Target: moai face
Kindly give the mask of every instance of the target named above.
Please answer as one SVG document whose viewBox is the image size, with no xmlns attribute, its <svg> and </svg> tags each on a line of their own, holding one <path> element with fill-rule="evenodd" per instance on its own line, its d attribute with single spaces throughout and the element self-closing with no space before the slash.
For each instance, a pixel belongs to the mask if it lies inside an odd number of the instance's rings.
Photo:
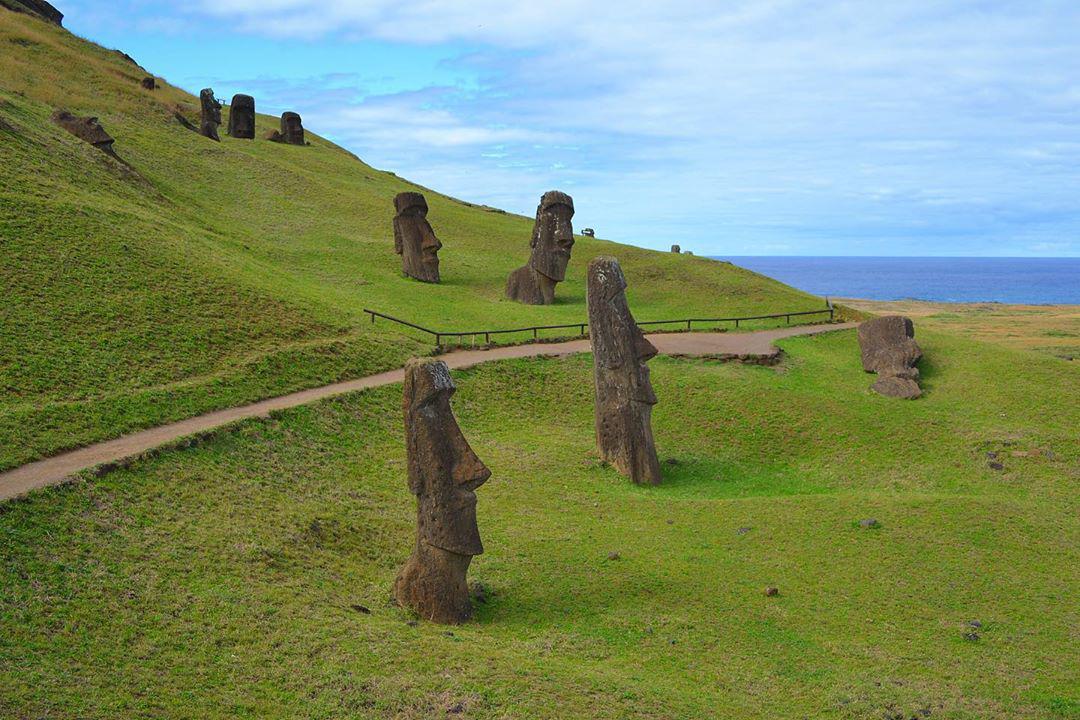
<svg viewBox="0 0 1080 720">
<path fill-rule="evenodd" d="M 248 139 L 255 139 L 255 101 L 253 97 L 242 94 L 238 94 L 233 97 L 230 108 L 229 123 L 229 135 L 235 138 Z"/>
<path fill-rule="evenodd" d="M 530 243 L 531 251 L 529 264 L 534 270 L 556 282 L 564 281 L 574 242 L 572 222 L 574 211 L 573 201 L 570 196 L 559 191 L 549 191 L 543 195 L 537 210 L 532 239 Z"/>
<path fill-rule="evenodd" d="M 394 220 L 395 251 L 402 256 L 403 271 L 406 275 L 422 281 L 436 283 L 440 281 L 438 252 L 442 246 L 426 217 L 428 209 L 426 201 L 421 193 L 405 192 L 397 195 L 394 202 L 397 213 Z"/>
<path fill-rule="evenodd" d="M 476 496 L 474 491 L 490 477 L 490 472 L 473 451 L 464 437 L 450 407 L 450 399 L 456 390 L 445 362 L 430 360 L 412 360 L 405 369 L 404 408 L 409 487 L 418 498 L 418 541 L 458 555 L 471 556 L 481 554 L 483 550 L 476 518 Z"/>
<path fill-rule="evenodd" d="M 587 292 L 590 334 L 594 357 L 595 403 L 597 441 L 601 456 L 637 483 L 655 484 L 660 481 L 660 470 L 651 428 L 651 411 L 657 400 L 651 384 L 647 362 L 657 354 L 656 348 L 643 335 L 630 312 L 625 296 L 626 282 L 618 262 L 613 257 L 599 257 L 589 263 Z"/>
<path fill-rule="evenodd" d="M 294 112 L 285 112 L 281 117 L 281 134 L 285 143 L 297 145 L 305 145 L 305 140 L 304 130 L 302 124 L 301 116 Z"/>
</svg>

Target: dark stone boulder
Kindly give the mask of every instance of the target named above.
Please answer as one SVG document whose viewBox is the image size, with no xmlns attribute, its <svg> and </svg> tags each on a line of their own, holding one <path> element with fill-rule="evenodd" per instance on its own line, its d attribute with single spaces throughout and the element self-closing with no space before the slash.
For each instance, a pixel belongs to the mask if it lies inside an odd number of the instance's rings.
<svg viewBox="0 0 1080 720">
<path fill-rule="evenodd" d="M 880 394 L 892 397 L 911 399 L 919 397 L 921 392 L 918 382 L 919 372 L 915 365 L 922 356 L 921 350 L 915 341 L 913 323 L 909 318 L 894 315 L 875 318 L 860 324 L 858 331 L 858 339 L 864 371 L 876 373 L 879 377 L 871 388 Z"/>
<path fill-rule="evenodd" d="M 78 117 L 65 110 L 56 110 L 51 117 L 52 121 L 76 137 L 111 155 L 115 155 L 113 148 L 114 139 L 108 134 L 95 117 Z"/>
<path fill-rule="evenodd" d="M 255 139 L 255 101 L 253 97 L 243 94 L 235 94 L 230 107 L 228 133 L 231 137 L 242 139 Z"/>
<path fill-rule="evenodd" d="M 158 86 L 155 78 L 151 76 L 147 76 L 141 80 L 141 87 L 151 91 L 156 90 Z"/>
<path fill-rule="evenodd" d="M 13 11 L 33 15 L 61 27 L 64 15 L 52 5 L 44 0 L 0 0 L 0 7 L 4 7 Z"/>
</svg>

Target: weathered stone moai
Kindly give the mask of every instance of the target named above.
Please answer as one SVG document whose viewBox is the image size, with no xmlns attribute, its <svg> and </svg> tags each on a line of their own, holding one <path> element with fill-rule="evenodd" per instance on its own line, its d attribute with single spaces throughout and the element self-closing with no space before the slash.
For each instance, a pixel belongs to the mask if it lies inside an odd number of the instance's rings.
<svg viewBox="0 0 1080 720">
<path fill-rule="evenodd" d="M 600 456 L 638 484 L 658 484 L 662 479 L 651 426 L 651 411 L 657 400 L 651 384 L 647 363 L 658 351 L 645 337 L 632 316 L 625 297 L 626 281 L 617 260 L 611 257 L 597 257 L 589 263 L 587 274 L 587 298 L 590 335 L 594 359 L 595 405 L 595 426 Z"/>
<path fill-rule="evenodd" d="M 674 243 L 671 247 L 671 252 L 677 254 L 681 253 L 681 249 L 680 245 Z"/>
<path fill-rule="evenodd" d="M 155 78 L 151 76 L 147 76 L 142 79 L 141 84 L 142 89 L 152 90 L 150 91 L 156 90 L 158 86 Z"/>
<path fill-rule="evenodd" d="M 114 140 L 101 125 L 96 117 L 82 117 L 76 116 L 65 110 L 59 109 L 54 112 L 51 117 L 52 121 L 70 133 L 108 154 L 115 157 L 116 153 L 113 149 Z"/>
<path fill-rule="evenodd" d="M 243 94 L 235 94 L 232 99 L 230 107 L 228 131 L 229 135 L 235 138 L 246 139 L 255 139 L 255 101 L 253 97 Z"/>
<path fill-rule="evenodd" d="M 305 145 L 305 135 L 301 117 L 300 115 L 294 112 L 284 112 L 281 117 L 281 128 L 282 142 L 295 145 Z"/>
<path fill-rule="evenodd" d="M 438 252 L 442 246 L 426 217 L 428 210 L 426 201 L 422 194 L 414 192 L 398 193 L 394 200 L 396 212 L 393 222 L 395 252 L 402 256 L 402 270 L 408 276 L 424 282 L 436 283 L 440 281 Z"/>
<path fill-rule="evenodd" d="M 913 399 L 922 395 L 918 382 L 919 370 L 914 366 L 922 356 L 921 350 L 914 339 L 914 325 L 908 317 L 892 315 L 879 317 L 863 322 L 858 329 L 858 339 L 863 367 L 866 372 L 877 373 L 878 378 L 871 388 L 880 394 L 896 398 Z"/>
<path fill-rule="evenodd" d="M 574 241 L 572 222 L 574 212 L 573 199 L 561 191 L 549 191 L 543 195 L 537 210 L 531 242 L 531 252 L 528 264 L 512 272 L 507 280 L 506 297 L 526 304 L 545 305 L 554 303 L 555 285 L 564 280 Z"/>
<path fill-rule="evenodd" d="M 222 105 L 215 97 L 212 89 L 208 88 L 200 91 L 201 111 L 201 118 L 199 131 L 201 135 L 216 141 L 220 141 L 218 130 L 221 123 L 221 113 Z"/>
<path fill-rule="evenodd" d="M 407 465 L 409 489 L 417 498 L 417 534 L 414 552 L 395 580 L 393 592 L 399 604 L 413 609 L 423 618 L 439 623 L 456 624 L 470 619 L 472 611 L 466 575 L 472 557 L 484 552 L 475 516 L 477 500 L 474 490 L 490 478 L 490 471 L 470 448 L 457 423 L 450 405 L 450 398 L 456 390 L 445 362 L 427 358 L 410 360 L 405 367 L 403 411 L 405 424 Z"/>
</svg>

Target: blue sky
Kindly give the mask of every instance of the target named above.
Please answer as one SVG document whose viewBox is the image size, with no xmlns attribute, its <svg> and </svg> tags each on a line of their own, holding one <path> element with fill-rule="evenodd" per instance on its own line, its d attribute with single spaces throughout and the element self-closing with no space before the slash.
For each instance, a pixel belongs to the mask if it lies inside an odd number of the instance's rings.
<svg viewBox="0 0 1080 720">
<path fill-rule="evenodd" d="M 193 92 L 209 86 L 225 99 L 240 91 L 255 94 L 260 112 L 299 111 L 306 127 L 351 149 L 371 164 L 458 197 L 531 215 L 542 192 L 558 188 L 575 196 L 577 228 L 592 226 L 603 237 L 659 249 L 676 243 L 699 254 L 1080 256 L 1080 4 L 1072 0 L 909 0 L 877 4 L 859 0 L 741 0 L 601 3 L 590 0 L 547 0 L 543 3 L 321 0 L 56 0 L 70 29 L 105 45 L 123 49 L 153 72 Z"/>
</svg>

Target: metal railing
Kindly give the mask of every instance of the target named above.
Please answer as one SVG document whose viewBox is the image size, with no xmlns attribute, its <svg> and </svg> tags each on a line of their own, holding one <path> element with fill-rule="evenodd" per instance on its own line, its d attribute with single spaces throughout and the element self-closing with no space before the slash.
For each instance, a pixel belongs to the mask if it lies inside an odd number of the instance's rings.
<svg viewBox="0 0 1080 720">
<path fill-rule="evenodd" d="M 460 344 L 461 338 L 472 337 L 474 345 L 478 336 L 483 336 L 485 344 L 490 344 L 492 336 L 517 333 L 532 333 L 533 340 L 539 340 L 539 331 L 548 330 L 578 329 L 578 336 L 586 336 L 587 322 L 556 325 L 533 326 L 508 329 L 495 329 L 472 331 L 444 331 L 434 330 L 376 311 L 364 308 L 363 312 L 369 314 L 373 324 L 380 318 L 421 331 L 434 337 L 436 346 L 442 346 L 443 338 L 457 338 Z M 752 316 L 717 318 L 695 318 L 638 322 L 639 327 L 676 324 L 686 326 L 685 331 L 691 331 L 694 323 L 716 324 L 733 322 L 735 328 L 740 328 L 740 322 L 785 318 L 785 323 L 790 324 L 791 318 L 827 314 L 830 322 L 834 319 L 835 310 L 830 302 L 828 307 L 820 310 L 802 311 Z"/>
</svg>

